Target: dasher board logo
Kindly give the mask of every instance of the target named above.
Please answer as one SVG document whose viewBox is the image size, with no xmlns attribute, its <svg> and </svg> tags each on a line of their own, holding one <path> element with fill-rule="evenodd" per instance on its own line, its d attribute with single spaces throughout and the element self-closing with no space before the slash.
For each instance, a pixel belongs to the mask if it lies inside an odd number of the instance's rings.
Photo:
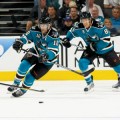
<svg viewBox="0 0 120 120">
<path fill-rule="evenodd" d="M 0 38 L 0 57 L 4 55 L 2 54 L 6 54 L 4 53 L 12 46 L 14 41 L 15 41 L 15 38 L 1 37 Z"/>
</svg>

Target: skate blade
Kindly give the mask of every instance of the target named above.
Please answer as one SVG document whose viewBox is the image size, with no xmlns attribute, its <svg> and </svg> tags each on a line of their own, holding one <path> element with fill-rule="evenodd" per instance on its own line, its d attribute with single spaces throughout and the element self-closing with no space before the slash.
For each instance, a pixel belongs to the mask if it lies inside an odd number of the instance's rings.
<svg viewBox="0 0 120 120">
<path fill-rule="evenodd" d="M 117 88 L 112 88 L 112 91 L 115 92 L 120 92 L 120 88 L 119 87 Z"/>
<path fill-rule="evenodd" d="M 7 94 L 11 94 L 17 91 L 17 89 L 11 92 L 9 91 L 7 91 Z"/>
<path fill-rule="evenodd" d="M 86 94 L 94 92 L 94 88 L 91 89 L 87 91 L 84 91 L 85 95 Z"/>
</svg>

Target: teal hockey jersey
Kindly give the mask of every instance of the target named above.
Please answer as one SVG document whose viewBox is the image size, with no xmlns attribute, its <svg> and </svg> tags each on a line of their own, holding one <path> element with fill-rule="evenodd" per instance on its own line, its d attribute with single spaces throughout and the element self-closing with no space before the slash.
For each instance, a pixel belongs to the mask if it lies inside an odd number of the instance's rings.
<svg viewBox="0 0 120 120">
<path fill-rule="evenodd" d="M 57 60 L 59 49 L 59 44 L 60 40 L 59 35 L 56 29 L 55 28 L 51 28 L 46 35 L 43 35 L 41 31 L 38 27 L 39 26 L 34 26 L 36 27 L 32 27 L 31 30 L 24 34 L 20 37 L 20 40 L 25 44 L 33 42 L 34 44 L 33 50 L 34 48 L 36 52 L 39 56 L 40 55 L 44 53 L 46 53 L 48 56 L 49 57 L 47 62 L 44 64 L 48 64 L 56 62 Z"/>
<path fill-rule="evenodd" d="M 110 33 L 105 26 L 104 26 L 100 24 L 98 23 L 100 22 L 93 21 L 92 26 L 88 29 L 84 28 L 83 24 L 81 23 L 75 23 L 74 27 L 71 28 L 68 32 L 66 36 L 67 39 L 70 40 L 71 40 L 76 37 L 81 37 L 85 42 L 87 46 L 91 46 L 90 47 L 95 53 L 100 54 L 104 54 L 113 49 L 114 46 L 112 44 L 110 40 Z"/>
</svg>

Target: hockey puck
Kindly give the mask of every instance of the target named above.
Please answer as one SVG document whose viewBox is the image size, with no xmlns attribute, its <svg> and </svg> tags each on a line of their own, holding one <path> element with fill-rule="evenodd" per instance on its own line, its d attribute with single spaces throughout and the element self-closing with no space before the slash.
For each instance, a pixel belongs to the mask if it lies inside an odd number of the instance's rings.
<svg viewBox="0 0 120 120">
<path fill-rule="evenodd" d="M 45 103 L 43 101 L 39 101 L 39 103 Z"/>
</svg>

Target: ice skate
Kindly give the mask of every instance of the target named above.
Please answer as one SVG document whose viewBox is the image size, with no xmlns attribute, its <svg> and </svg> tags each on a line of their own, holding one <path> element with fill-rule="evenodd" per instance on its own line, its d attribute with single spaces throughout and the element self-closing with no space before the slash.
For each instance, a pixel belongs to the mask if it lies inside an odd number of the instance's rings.
<svg viewBox="0 0 120 120">
<path fill-rule="evenodd" d="M 14 85 L 7 88 L 9 89 L 6 89 L 10 92 L 13 92 L 18 89 L 16 88 L 20 85 L 14 84 L 12 84 Z M 16 87 L 15 88 L 15 86 L 16 86 Z"/>
<path fill-rule="evenodd" d="M 27 91 L 22 89 L 18 89 L 18 90 L 12 93 L 12 96 L 17 97 L 19 97 L 25 94 Z"/>
<path fill-rule="evenodd" d="M 120 86 L 120 76 L 118 74 L 118 81 L 114 86 L 113 84 L 112 88 L 119 88 Z"/>
<path fill-rule="evenodd" d="M 87 92 L 94 88 L 94 83 L 92 82 L 84 88 L 84 91 Z"/>
<path fill-rule="evenodd" d="M 112 88 L 119 88 L 120 86 L 120 81 L 118 81 L 114 86 L 113 84 Z"/>
</svg>

